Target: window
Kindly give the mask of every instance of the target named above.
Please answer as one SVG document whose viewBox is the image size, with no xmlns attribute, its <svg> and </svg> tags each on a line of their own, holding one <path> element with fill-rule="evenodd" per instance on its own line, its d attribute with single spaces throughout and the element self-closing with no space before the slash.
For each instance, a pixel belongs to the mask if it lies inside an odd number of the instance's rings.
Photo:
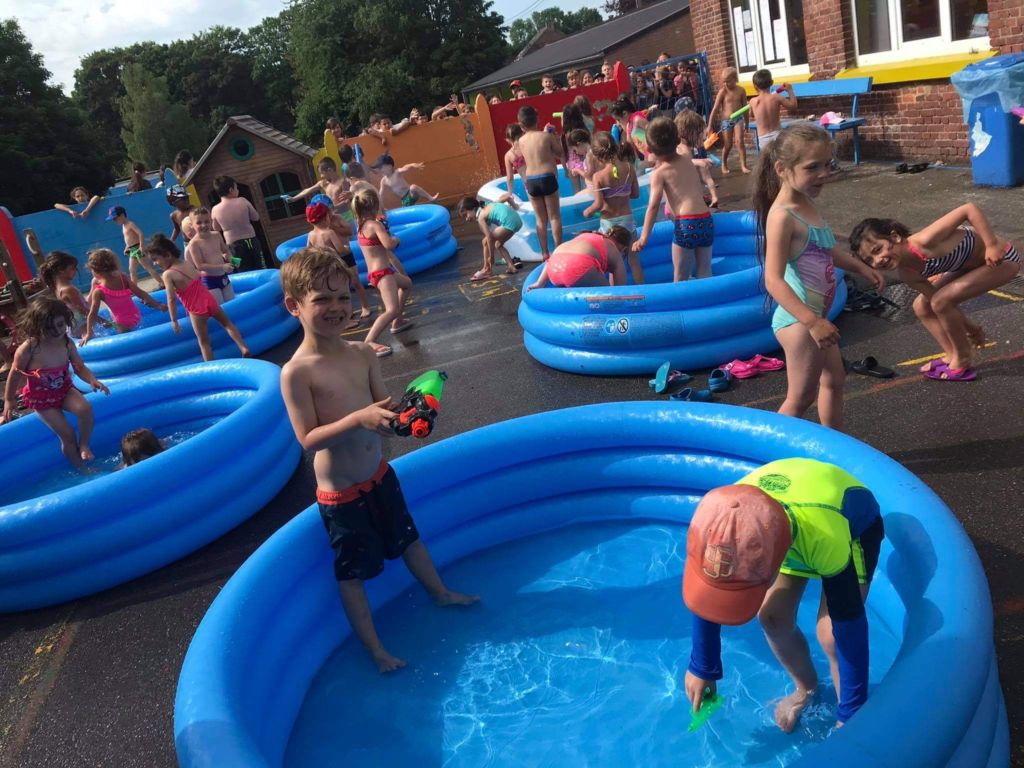
<svg viewBox="0 0 1024 768">
<path fill-rule="evenodd" d="M 852 0 L 858 59 L 866 62 L 939 54 L 988 48 L 988 0 Z"/>
<path fill-rule="evenodd" d="M 251 159 L 254 154 L 255 148 L 252 142 L 245 135 L 235 135 L 229 139 L 228 145 L 230 154 L 236 159 L 243 162 Z"/>
<path fill-rule="evenodd" d="M 758 69 L 806 65 L 807 61 L 803 16 L 802 0 L 730 0 L 731 17 L 736 58 L 739 72 L 753 72 Z"/>
<path fill-rule="evenodd" d="M 297 216 L 303 216 L 305 211 L 305 205 L 304 201 L 291 202 L 285 203 L 280 196 L 287 193 L 293 195 L 303 190 L 300 181 L 296 174 L 284 172 L 272 175 L 265 178 L 259 183 L 270 221 L 274 221 Z"/>
</svg>

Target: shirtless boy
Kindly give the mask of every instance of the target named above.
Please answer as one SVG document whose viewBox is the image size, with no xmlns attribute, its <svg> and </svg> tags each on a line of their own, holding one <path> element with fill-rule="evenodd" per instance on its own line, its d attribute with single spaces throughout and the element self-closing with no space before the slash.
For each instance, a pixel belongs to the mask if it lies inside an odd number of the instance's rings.
<svg viewBox="0 0 1024 768">
<path fill-rule="evenodd" d="M 129 277 L 132 282 L 137 282 L 137 265 L 140 263 L 153 279 L 162 282 L 160 275 L 151 261 L 144 251 L 144 236 L 139 227 L 127 218 L 126 209 L 120 206 L 114 206 L 108 209 L 106 221 L 115 222 L 121 226 L 125 245 L 124 254 L 129 263 Z"/>
<path fill-rule="evenodd" d="M 751 111 L 756 122 L 760 151 L 764 152 L 770 143 L 776 139 L 782 128 L 780 114 L 782 106 L 791 112 L 795 110 L 798 103 L 790 85 L 784 84 L 777 89 L 776 93 L 772 93 L 773 78 L 770 70 L 762 69 L 754 73 L 752 81 L 758 93 L 750 101 Z M 780 93 L 786 93 L 785 98 Z"/>
<path fill-rule="evenodd" d="M 742 173 L 750 173 L 746 160 L 746 151 L 744 143 L 744 132 L 747 120 L 746 115 L 734 123 L 728 118 L 747 103 L 746 91 L 738 85 L 738 73 L 735 67 L 726 67 L 722 73 L 723 84 L 717 95 L 708 119 L 708 134 L 714 130 L 716 115 L 720 114 L 721 120 L 719 128 L 723 136 L 724 144 L 721 168 L 724 176 L 730 173 L 727 162 L 729 154 L 735 142 L 740 158 L 740 165 Z"/>
<path fill-rule="evenodd" d="M 218 176 L 214 182 L 214 187 L 221 200 L 211 211 L 214 228 L 222 233 L 232 256 L 241 260 L 237 271 L 241 272 L 266 268 L 263 251 L 252 223 L 259 220 L 259 214 L 248 200 L 240 196 L 236 181 L 231 176 Z"/>
<path fill-rule="evenodd" d="M 369 344 L 345 341 L 341 335 L 352 314 L 348 286 L 351 275 L 339 257 L 330 251 L 308 248 L 293 254 L 280 269 L 286 309 L 302 323 L 304 338 L 291 360 L 284 365 L 281 376 L 282 392 L 294 432 L 302 448 L 313 452 L 319 509 L 334 553 L 334 575 L 338 582 L 342 605 L 354 632 L 370 654 L 380 672 L 390 672 L 405 666 L 406 662 L 388 652 L 377 635 L 363 582 L 382 573 L 385 559 L 401 558 L 438 605 L 469 605 L 480 598 L 450 590 L 441 579 L 407 509 L 397 475 L 383 457 L 382 437 L 395 435 L 390 426 L 396 405 L 387 392 L 377 358 Z"/>
<path fill-rule="evenodd" d="M 404 173 L 413 170 L 420 170 L 426 166 L 422 163 L 412 163 L 396 168 L 394 159 L 388 154 L 383 154 L 373 163 L 372 168 L 379 170 L 381 174 L 380 187 L 378 191 L 383 200 L 386 189 L 390 189 L 393 194 L 399 198 L 402 207 L 413 205 L 421 199 L 436 201 L 440 195 L 431 195 L 424 189 L 418 185 L 409 183 L 404 177 Z"/>
<path fill-rule="evenodd" d="M 536 227 L 543 259 L 548 260 L 550 253 L 547 232 L 549 218 L 555 247 L 562 243 L 562 227 L 557 170 L 557 165 L 564 160 L 562 142 L 552 130 L 538 130 L 538 114 L 533 106 L 523 106 L 518 113 L 518 122 L 524 133 L 518 140 L 518 146 L 524 160 L 525 186 L 536 216 Z"/>
<path fill-rule="evenodd" d="M 313 226 L 313 230 L 309 233 L 307 241 L 309 247 L 325 249 L 338 254 L 354 276 L 349 287 L 356 290 L 362 311 L 358 319 L 354 317 L 345 330 L 357 329 L 363 320 L 370 317 L 369 300 L 367 293 L 359 278 L 356 262 L 349 244 L 349 239 L 353 232 L 341 218 L 332 212 L 328 202 L 322 197 L 315 197 L 306 210 L 307 222 Z"/>
<path fill-rule="evenodd" d="M 195 210 L 191 217 L 196 229 L 195 235 L 189 240 L 185 250 L 185 258 L 195 266 L 201 273 L 202 282 L 216 299 L 219 306 L 234 298 L 234 291 L 228 276 L 233 269 L 228 250 L 221 235 L 213 230 L 212 220 L 208 208 L 202 207 Z"/>
</svg>

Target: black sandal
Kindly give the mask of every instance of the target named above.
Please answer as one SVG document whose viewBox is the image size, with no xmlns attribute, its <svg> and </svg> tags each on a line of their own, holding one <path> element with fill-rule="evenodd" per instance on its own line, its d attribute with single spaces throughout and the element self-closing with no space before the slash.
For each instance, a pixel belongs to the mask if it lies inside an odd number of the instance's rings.
<svg viewBox="0 0 1024 768">
<path fill-rule="evenodd" d="M 859 374 L 871 377 L 886 379 L 891 378 L 895 375 L 893 370 L 880 365 L 876 359 L 872 356 L 868 356 L 862 360 L 854 362 L 850 364 L 850 370 Z"/>
</svg>

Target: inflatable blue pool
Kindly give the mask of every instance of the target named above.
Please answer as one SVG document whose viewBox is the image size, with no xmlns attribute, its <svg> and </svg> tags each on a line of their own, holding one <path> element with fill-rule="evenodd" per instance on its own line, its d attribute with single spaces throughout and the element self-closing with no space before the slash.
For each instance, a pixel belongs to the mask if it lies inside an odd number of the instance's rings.
<svg viewBox="0 0 1024 768">
<path fill-rule="evenodd" d="M 136 300 L 142 314 L 142 326 L 128 333 L 97 336 L 79 349 L 83 359 L 96 376 L 107 385 L 117 385 L 126 378 L 203 360 L 190 320 L 179 302 L 178 313 L 181 334 L 174 334 L 167 313 L 151 309 Z M 224 304 L 224 310 L 239 329 L 253 354 L 259 354 L 282 342 L 299 328 L 298 320 L 285 310 L 278 269 L 266 269 L 241 273 L 230 277 L 236 298 Z M 214 353 L 218 359 L 239 357 L 238 348 L 219 324 L 211 320 L 209 324 Z M 166 302 L 165 290 L 151 294 L 160 302 Z"/>
<path fill-rule="evenodd" d="M 558 171 L 560 198 L 560 207 L 563 224 L 563 240 L 570 239 L 581 232 L 597 230 L 599 222 L 598 217 L 585 218 L 582 214 L 593 202 L 593 194 L 586 190 L 576 193 L 566 175 L 564 167 L 559 166 Z M 542 259 L 539 241 L 536 231 L 536 218 L 521 176 L 517 174 L 514 178 L 513 193 L 517 200 L 517 209 L 523 221 L 523 228 L 505 244 L 511 256 L 530 262 L 538 262 Z M 638 228 L 642 226 L 649 200 L 650 175 L 641 174 L 639 178 L 640 196 L 630 202 Z M 507 192 L 507 180 L 503 177 L 493 180 L 481 187 L 477 194 L 480 199 L 493 202 L 497 200 Z M 549 231 L 549 246 L 553 248 L 554 244 Z M 659 210 L 659 219 L 664 217 Z"/>
<path fill-rule="evenodd" d="M 491 425 L 418 450 L 393 462 L 420 530 L 445 575 L 486 550 L 487 561 L 505 562 L 501 548 L 564 531 L 568 541 L 605 525 L 640 531 L 659 545 L 638 565 L 629 559 L 595 564 L 590 555 L 600 544 L 556 560 L 514 560 L 516 572 L 529 570 L 532 580 L 501 602 L 488 603 L 489 583 L 469 585 L 484 596 L 476 609 L 433 611 L 438 623 L 427 629 L 416 606 L 427 601 L 404 567 L 394 563 L 366 586 L 379 623 L 389 611 L 403 620 L 384 640 L 393 652 L 406 645 L 412 668 L 381 678 L 353 638 L 341 608 L 328 542 L 315 506 L 300 514 L 260 547 L 221 591 L 195 633 L 179 678 L 174 723 L 178 761 L 185 768 L 324 765 L 317 742 L 335 747 L 330 762 L 381 765 L 482 765 L 467 747 L 496 731 L 519 701 L 539 687 L 546 694 L 515 737 L 490 742 L 492 757 L 533 750 L 534 760 L 507 764 L 768 765 L 844 768 L 966 765 L 1000 767 L 1008 765 L 1008 726 L 995 662 L 990 596 L 980 562 L 965 532 L 939 498 L 896 461 L 852 438 L 815 424 L 766 412 L 713 403 L 609 403 L 539 414 Z M 684 656 L 666 667 L 616 661 L 624 644 L 687 644 L 690 623 L 679 593 L 687 522 L 700 495 L 770 460 L 801 455 L 840 464 L 874 490 L 884 511 L 887 534 L 868 602 L 874 686 L 866 706 L 842 729 L 830 734 L 835 704 L 819 733 L 785 736 L 773 726 L 764 701 L 745 694 L 746 678 L 721 685 L 731 704 L 698 734 L 685 734 Z M 656 601 L 634 586 L 645 583 L 643 573 L 630 573 L 637 583 L 594 593 L 595 584 L 645 567 L 651 557 L 669 562 L 667 586 Z M 534 610 L 536 601 L 562 617 L 559 628 L 576 634 L 544 655 L 530 654 L 549 628 L 524 626 L 517 613 Z M 715 760 L 706 753 L 743 717 L 765 724 L 735 736 L 743 741 L 738 761 Z M 748 640 L 732 627 L 722 637 L 740 654 L 770 654 L 756 627 Z M 559 690 L 549 682 L 590 676 L 595 665 L 616 676 L 612 683 Z M 356 709 L 370 726 L 337 747 L 333 734 Z M 656 682 L 654 701 L 629 699 L 644 674 Z M 667 761 L 626 760 L 620 756 L 656 748 L 673 756 Z M 602 719 L 601 713 L 624 697 L 637 706 L 617 719 Z M 463 625 L 478 628 L 472 648 L 449 638 Z M 351 656 L 351 677 L 323 679 Z M 485 666 L 503 648 L 512 648 L 505 664 Z M 571 737 L 585 720 L 593 735 L 581 741 Z M 421 705 L 423 689 L 438 689 L 430 708 Z M 526 675 L 526 687 L 508 691 L 507 680 Z M 389 748 L 405 759 L 375 760 L 373 756 Z M 577 613 L 585 605 L 594 611 L 582 624 Z M 330 709 L 330 728 L 315 717 Z M 488 462 L 467 462 L 466 456 L 488 456 Z"/>
<path fill-rule="evenodd" d="M 178 431 L 195 435 L 147 460 L 123 470 L 84 478 L 68 468 L 54 434 L 34 414 L 0 427 L 0 445 L 4 445 L 0 475 L 0 612 L 10 612 L 47 606 L 103 590 L 159 568 L 211 542 L 257 512 L 285 485 L 297 466 L 300 453 L 281 399 L 278 366 L 257 360 L 229 360 L 188 366 L 127 380 L 109 395 L 88 395 L 95 415 L 94 452 L 116 464 L 123 434 L 147 426 L 161 438 Z M 26 499 L 24 493 L 42 493 Z"/>
<path fill-rule="evenodd" d="M 666 360 L 680 370 L 707 368 L 780 348 L 770 326 L 773 308 L 763 288 L 762 271 L 756 257 L 754 216 L 750 211 L 714 214 L 713 278 L 672 283 L 671 247 L 674 228 L 669 221 L 656 224 L 642 256 L 647 285 L 573 289 L 550 287 L 524 292 L 518 315 L 527 350 L 540 363 L 559 370 L 590 375 L 651 374 Z M 847 294 L 841 271 L 837 270 L 837 291 L 830 314 L 831 319 L 841 313 Z M 539 267 L 524 281 L 525 286 L 535 281 L 539 274 Z"/>
<path fill-rule="evenodd" d="M 410 275 L 421 272 L 453 256 L 458 246 L 451 228 L 450 213 L 442 205 L 424 204 L 389 210 L 387 217 L 392 234 L 400 239 L 400 244 L 395 253 Z M 296 251 L 306 247 L 308 235 L 301 235 L 280 244 L 276 251 L 277 259 L 283 263 Z M 361 249 L 356 240 L 352 238 L 350 246 L 358 267 L 361 281 L 365 284 L 367 280 L 366 268 Z"/>
</svg>

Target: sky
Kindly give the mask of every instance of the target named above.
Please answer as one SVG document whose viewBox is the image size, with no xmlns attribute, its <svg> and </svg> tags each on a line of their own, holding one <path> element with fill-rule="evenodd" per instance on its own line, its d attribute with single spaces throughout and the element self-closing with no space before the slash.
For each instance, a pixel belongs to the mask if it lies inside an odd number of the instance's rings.
<svg viewBox="0 0 1024 768">
<path fill-rule="evenodd" d="M 92 51 L 150 40 L 162 43 L 188 37 L 211 26 L 220 25 L 249 28 L 268 16 L 276 15 L 287 5 L 285 0 L 109 0 L 0 0 L 0 18 L 16 18 L 35 51 L 43 55 L 45 67 L 52 73 L 52 80 L 70 94 L 79 60 Z M 494 0 L 494 10 L 502 15 L 508 24 L 514 16 L 550 7 L 560 7 L 567 11 L 589 6 L 601 9 L 602 0 Z"/>
</svg>

